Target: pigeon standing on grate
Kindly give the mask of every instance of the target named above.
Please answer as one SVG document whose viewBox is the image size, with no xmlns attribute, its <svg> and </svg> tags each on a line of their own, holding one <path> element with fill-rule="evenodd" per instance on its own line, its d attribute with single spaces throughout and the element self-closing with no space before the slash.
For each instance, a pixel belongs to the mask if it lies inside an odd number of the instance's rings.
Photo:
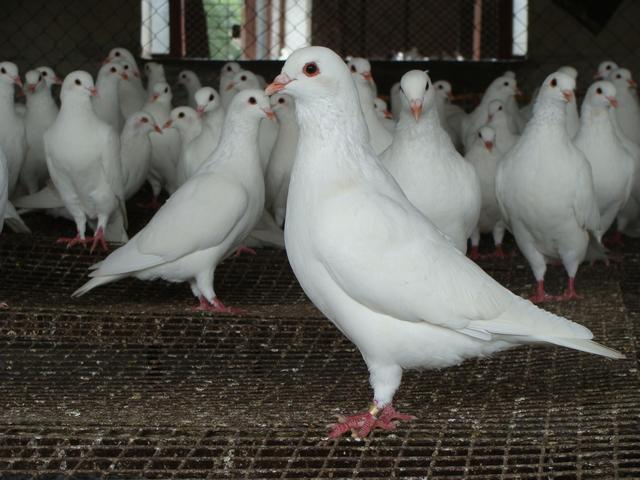
<svg viewBox="0 0 640 480">
<path fill-rule="evenodd" d="M 120 155 L 121 161 L 125 195 L 126 200 L 132 198 L 140 189 L 148 177 L 151 159 L 151 145 L 150 136 L 151 132 L 155 132 L 159 134 L 163 134 L 162 130 L 155 122 L 151 115 L 141 111 L 133 113 L 127 120 L 122 131 L 120 139 Z"/>
<path fill-rule="evenodd" d="M 125 206 L 124 187 L 120 159 L 120 143 L 118 134 L 110 125 L 97 118 L 90 99 L 98 94 L 91 76 L 84 71 L 74 71 L 65 77 L 61 92 L 62 106 L 57 119 L 44 135 L 44 142 L 48 169 L 54 184 L 76 224 L 78 234 L 72 238 L 59 238 L 58 243 L 66 243 L 68 247 L 92 242 L 91 251 L 99 245 L 107 251 L 107 240 L 126 241 L 127 214 Z M 87 219 L 97 219 L 93 238 L 85 238 Z"/>
<path fill-rule="evenodd" d="M 352 430 L 358 436 L 367 436 L 374 428 L 395 429 L 395 421 L 413 418 L 393 410 L 392 399 L 401 381 L 403 368 L 438 368 L 456 365 L 469 358 L 485 356 L 497 351 L 528 343 L 550 343 L 615 358 L 623 358 L 620 353 L 591 341 L 592 333 L 585 327 L 540 309 L 507 290 L 460 252 L 411 204 L 371 150 L 364 121 L 349 70 L 337 54 L 322 46 L 298 49 L 286 61 L 282 71 L 267 88 L 267 93 L 283 92 L 294 97 L 300 128 L 299 144 L 292 174 L 285 230 L 287 253 L 292 267 L 305 292 L 313 302 L 359 349 L 369 369 L 375 400 L 369 411 L 342 419 L 329 434 L 334 438 Z"/>
<path fill-rule="evenodd" d="M 99 119 L 109 124 L 120 134 L 122 127 L 122 120 L 119 102 L 119 83 L 122 81 L 129 81 L 129 76 L 124 71 L 121 65 L 115 62 L 110 62 L 102 65 L 98 73 L 96 81 L 96 87 L 99 94 L 91 98 L 94 110 Z"/>
<path fill-rule="evenodd" d="M 618 106 L 615 110 L 618 125 L 624 134 L 631 140 L 640 145 L 640 104 L 638 100 L 636 91 L 637 85 L 636 81 L 632 77 L 631 72 L 625 68 L 620 68 L 611 72 L 608 79 L 615 85 L 618 104 Z"/>
<path fill-rule="evenodd" d="M 200 300 L 199 310 L 231 313 L 236 310 L 225 306 L 216 295 L 213 284 L 215 269 L 222 260 L 240 246 L 261 216 L 264 204 L 264 181 L 260 166 L 257 145 L 258 126 L 261 119 L 273 115 L 267 97 L 259 90 L 247 90 L 236 95 L 230 106 L 219 147 L 200 172 L 191 178 L 172 195 L 144 228 L 127 243 L 96 265 L 90 274 L 93 278 L 75 292 L 73 296 L 81 296 L 96 287 L 130 276 L 145 280 L 161 278 L 171 282 L 189 282 L 194 296 Z"/>
<path fill-rule="evenodd" d="M 8 199 L 8 183 L 9 179 L 7 158 L 1 146 L 0 147 L 0 234 L 3 230 L 3 224 L 6 224 L 10 229 L 16 233 L 32 233 L 28 227 L 24 222 L 12 204 Z"/>
<path fill-rule="evenodd" d="M 179 73 L 178 78 L 178 84 L 183 86 L 186 90 L 188 98 L 188 106 L 194 109 L 197 107 L 195 98 L 195 94 L 198 90 L 202 88 L 201 82 L 197 74 L 190 70 L 184 70 Z"/>
<path fill-rule="evenodd" d="M 209 127 L 214 139 L 212 151 L 218 143 L 224 122 L 225 112 L 220 95 L 213 87 L 203 87 L 195 93 L 196 106 L 196 110 L 199 116 L 203 118 L 205 124 Z"/>
<path fill-rule="evenodd" d="M 22 82 L 19 75 L 17 66 L 11 62 L 0 62 L 0 144 L 7 158 L 8 178 L 8 192 L 9 198 L 13 197 L 27 150 L 26 134 L 24 118 L 16 113 L 14 97 L 14 84 L 22 88 Z"/>
<path fill-rule="evenodd" d="M 519 107 L 515 96 L 510 96 L 506 98 L 505 108 L 508 116 L 514 119 L 517 129 L 515 133 L 519 134 L 524 129 L 527 120 L 521 115 Z M 517 83 L 515 72 L 511 71 L 505 71 L 503 76 L 514 79 Z"/>
<path fill-rule="evenodd" d="M 148 180 L 152 188 L 152 200 L 143 206 L 154 209 L 159 207 L 158 197 L 163 188 L 171 195 L 177 189 L 177 167 L 181 150 L 180 135 L 174 128 L 161 133 L 151 132 L 150 136 L 152 148 L 152 157 Z M 162 125 L 169 120 L 172 107 L 172 93 L 168 83 L 160 82 L 155 85 L 147 103 L 143 106 L 143 111 L 151 115 L 157 124 Z"/>
<path fill-rule="evenodd" d="M 507 114 L 503 102 L 500 100 L 493 100 L 489 105 L 486 125 L 491 127 L 495 132 L 496 139 L 495 143 L 499 150 L 503 155 L 513 147 L 520 137 L 509 130 L 507 122 Z"/>
<path fill-rule="evenodd" d="M 170 120 L 163 125 L 163 130 L 171 129 L 175 129 L 179 132 L 181 140 L 181 151 L 179 161 L 177 168 L 177 182 L 179 186 L 185 183 L 205 162 L 213 151 L 212 147 L 213 137 L 210 130 L 205 124 L 195 110 L 189 107 L 178 107 L 172 110 Z"/>
<path fill-rule="evenodd" d="M 284 222 L 290 177 L 296 152 L 298 133 L 298 127 L 295 115 L 295 106 L 292 97 L 284 94 L 276 94 L 271 97 L 272 109 L 277 117 L 279 124 L 278 135 L 271 155 L 265 180 L 266 191 L 266 198 L 265 202 L 266 208 L 273 216 L 279 227 L 283 226 Z"/>
<path fill-rule="evenodd" d="M 589 243 L 598 245 L 602 234 L 600 216 L 593 184 L 591 168 L 583 153 L 570 141 L 566 127 L 566 106 L 574 96 L 575 80 L 562 72 L 555 72 L 547 77 L 540 89 L 534 108 L 534 114 L 518 142 L 505 156 L 500 163 L 496 180 L 496 193 L 503 217 L 509 229 L 514 235 L 518 246 L 529 263 L 537 283 L 535 294 L 531 298 L 535 303 L 554 299 L 545 292 L 544 279 L 547 263 L 560 259 L 569 277 L 567 290 L 556 300 L 567 300 L 580 298 L 575 291 L 574 282 L 579 265 L 584 260 Z"/>
<path fill-rule="evenodd" d="M 26 192 L 30 194 L 37 192 L 44 184 L 49 175 L 46 163 L 43 138 L 44 133 L 54 122 L 58 114 L 59 109 L 52 95 L 47 79 L 51 75 L 44 71 L 36 70 L 28 71 L 25 75 L 25 82 L 24 89 L 26 97 L 26 107 L 25 120 L 27 147 L 26 156 L 20 174 L 20 183 Z"/>
<path fill-rule="evenodd" d="M 473 259 L 480 258 L 479 249 L 480 235 L 486 233 L 492 233 L 495 247 L 494 252 L 489 257 L 503 258 L 506 256 L 502 248 L 502 242 L 506 228 L 502 219 L 495 192 L 495 180 L 497 168 L 503 154 L 497 145 L 495 129 L 484 125 L 478 132 L 476 139 L 464 158 L 475 168 L 481 188 L 481 208 L 478 223 L 471 235 L 471 248 L 468 256 Z"/>
<path fill-rule="evenodd" d="M 146 101 L 147 93 L 142 83 L 141 76 L 135 58 L 127 49 L 120 47 L 116 47 L 111 50 L 103 63 L 116 62 L 121 64 L 125 73 L 130 77 L 128 82 L 120 82 L 119 87 L 119 105 L 123 118 L 126 119 L 135 112 L 141 110 Z"/>
<path fill-rule="evenodd" d="M 366 76 L 360 73 L 351 73 L 358 93 L 361 107 L 369 133 L 370 142 L 374 152 L 378 155 L 387 149 L 391 144 L 394 137 L 392 133 L 387 130 L 380 120 L 375 109 L 375 96 Z"/>
<path fill-rule="evenodd" d="M 483 96 L 479 105 L 468 115 L 463 118 L 462 123 L 462 138 L 466 151 L 475 140 L 475 136 L 478 130 L 486 121 L 489 103 L 496 99 L 501 100 L 504 104 L 517 93 L 517 85 L 515 79 L 502 76 L 496 79 L 492 82 Z M 508 117 L 508 127 L 513 134 L 517 133 L 517 126 L 513 117 Z"/>
<path fill-rule="evenodd" d="M 229 62 L 222 66 L 220 73 L 219 91 L 221 96 L 223 109 L 227 110 L 232 99 L 236 92 L 233 90 L 233 86 L 229 87 L 229 84 L 232 83 L 235 75 L 242 70 L 240 66 L 237 62 Z"/>
<path fill-rule="evenodd" d="M 634 160 L 631 153 L 625 148 L 617 137 L 610 113 L 611 107 L 617 107 L 616 90 L 613 84 L 608 81 L 597 81 L 588 90 L 583 101 L 581 113 L 581 126 L 573 142 L 584 154 L 591 166 L 596 197 L 601 219 L 601 231 L 606 232 L 613 223 L 623 206 L 627 203 L 632 187 L 634 172 Z"/>
<path fill-rule="evenodd" d="M 467 251 L 467 241 L 477 224 L 481 205 L 481 196 L 480 185 L 474 169 L 456 150 L 448 135 L 441 127 L 435 103 L 436 93 L 427 74 L 419 69 L 406 72 L 401 81 L 403 106 L 391 147 L 381 155 L 382 161 L 414 206 L 438 227 L 462 253 Z"/>
</svg>

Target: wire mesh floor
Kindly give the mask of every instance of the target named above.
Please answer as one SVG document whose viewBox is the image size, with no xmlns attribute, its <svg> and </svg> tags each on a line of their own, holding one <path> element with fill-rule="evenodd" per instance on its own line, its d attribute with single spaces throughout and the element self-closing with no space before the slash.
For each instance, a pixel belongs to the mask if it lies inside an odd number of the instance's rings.
<svg viewBox="0 0 640 480">
<path fill-rule="evenodd" d="M 587 325 L 603 343 L 623 351 L 628 359 L 616 362 L 560 348 L 524 347 L 441 371 L 407 372 L 395 399 L 398 407 L 419 417 L 391 433 L 377 432 L 364 441 L 348 438 L 326 441 L 327 426 L 339 414 L 361 410 L 371 399 L 366 368 L 357 350 L 310 304 L 294 278 L 283 252 L 267 249 L 223 263 L 215 283 L 224 302 L 247 310 L 243 316 L 207 315 L 191 311 L 195 303 L 187 286 L 126 280 L 101 288 L 80 299 L 70 299 L 70 293 L 84 282 L 87 268 L 100 256 L 56 246 L 54 233 L 72 233 L 70 225 L 37 216 L 34 236 L 3 235 L 0 239 L 0 299 L 10 306 L 0 312 L 0 478 L 110 478 L 452 478 L 553 479 L 640 478 L 640 383 L 636 345 L 640 307 L 640 242 L 628 242 L 623 265 L 582 267 L 577 286 L 586 299 L 547 307 Z M 505 261 L 482 264 L 500 282 L 522 295 L 532 288 L 531 273 L 520 256 Z M 564 278 L 561 268 L 550 268 L 548 289 L 559 292 Z"/>
</svg>

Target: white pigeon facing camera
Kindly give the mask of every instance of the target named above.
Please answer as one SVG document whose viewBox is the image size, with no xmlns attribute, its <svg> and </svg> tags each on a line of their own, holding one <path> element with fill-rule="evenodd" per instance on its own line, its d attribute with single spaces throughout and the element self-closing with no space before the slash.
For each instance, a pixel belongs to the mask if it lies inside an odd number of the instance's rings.
<svg viewBox="0 0 640 480">
<path fill-rule="evenodd" d="M 550 343 L 615 358 L 623 358 L 620 353 L 591 341 L 593 334 L 585 327 L 540 309 L 504 288 L 447 241 L 430 221 L 412 205 L 369 148 L 366 128 L 349 70 L 338 55 L 323 46 L 298 49 L 286 61 L 281 73 L 266 90 L 269 94 L 281 92 L 294 97 L 300 130 L 299 144 L 291 180 L 285 228 L 286 247 L 290 263 L 305 292 L 313 302 L 359 349 L 370 371 L 370 381 L 374 391 L 374 403 L 369 411 L 346 418 L 335 427 L 329 436 L 336 437 L 351 430 L 364 437 L 374 428 L 393 429 L 395 420 L 412 418 L 394 411 L 391 401 L 401 381 L 403 368 L 440 368 L 458 364 L 465 360 L 528 343 Z"/>
<path fill-rule="evenodd" d="M 193 295 L 200 300 L 199 310 L 233 313 L 235 309 L 225 306 L 215 293 L 214 275 L 217 265 L 232 252 L 239 247 L 260 219 L 264 204 L 264 182 L 259 162 L 257 146 L 258 125 L 261 119 L 272 116 L 268 99 L 260 90 L 247 90 L 236 95 L 230 106 L 221 140 L 215 152 L 201 170 L 173 194 L 144 228 L 127 243 L 94 267 L 90 280 L 72 295 L 79 296 L 98 286 L 132 276 L 142 280 L 163 279 L 170 282 L 189 282 Z"/>
<path fill-rule="evenodd" d="M 91 75 L 82 71 L 74 71 L 65 78 L 61 91 L 61 108 L 57 119 L 44 136 L 45 149 L 48 169 L 54 184 L 76 224 L 77 234 L 74 238 L 62 238 L 58 241 L 70 246 L 92 242 L 92 250 L 99 245 L 107 251 L 107 239 L 126 241 L 127 214 L 125 206 L 124 187 L 120 159 L 120 145 L 118 133 L 95 115 L 90 99 L 98 94 Z M 94 236 L 90 239 L 85 237 L 87 220 L 97 220 Z M 106 232 L 109 227 L 114 232 Z"/>
<path fill-rule="evenodd" d="M 16 112 L 14 98 L 14 85 L 22 86 L 22 82 L 19 76 L 17 66 L 11 62 L 0 62 L 0 143 L 7 158 L 8 174 L 8 186 L 9 198 L 13 197 L 25 156 L 27 147 L 24 118 Z"/>
</svg>

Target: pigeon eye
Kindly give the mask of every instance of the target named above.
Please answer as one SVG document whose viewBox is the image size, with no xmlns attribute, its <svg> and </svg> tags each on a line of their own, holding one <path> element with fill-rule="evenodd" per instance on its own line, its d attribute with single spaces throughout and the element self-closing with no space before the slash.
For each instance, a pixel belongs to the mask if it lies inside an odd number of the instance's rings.
<svg viewBox="0 0 640 480">
<path fill-rule="evenodd" d="M 317 64 L 314 62 L 310 62 L 306 64 L 305 64 L 303 68 L 303 72 L 306 76 L 311 77 L 312 77 L 320 73 Z"/>
<path fill-rule="evenodd" d="M 557 82 L 556 78 L 553 78 L 550 83 L 550 86 L 554 88 L 557 86 Z"/>
<path fill-rule="evenodd" d="M 184 112 L 180 112 L 178 116 L 178 118 L 184 118 L 185 116 Z"/>
<path fill-rule="evenodd" d="M 115 54 L 116 57 L 119 57 L 120 56 L 120 52 L 116 51 Z"/>
<path fill-rule="evenodd" d="M 503 85 L 505 86 L 509 86 L 509 82 L 505 81 Z"/>
<path fill-rule="evenodd" d="M 115 67 L 111 67 L 110 72 L 112 73 L 116 73 L 116 69 Z"/>
<path fill-rule="evenodd" d="M 257 102 L 255 98 L 256 97 L 250 97 L 248 100 L 249 104 L 254 105 L 257 103 Z"/>
<path fill-rule="evenodd" d="M 479 131 L 478 136 L 480 138 L 482 138 L 482 135 Z"/>
<path fill-rule="evenodd" d="M 42 76 L 46 76 L 45 77 L 47 76 L 47 72 L 45 70 L 43 73 L 42 71 Z"/>
<path fill-rule="evenodd" d="M 442 85 L 438 85 L 438 87 L 437 88 L 441 90 L 443 89 L 443 86 Z"/>
<path fill-rule="evenodd" d="M 602 90 L 601 88 L 597 88 L 596 91 L 596 92 L 598 95 L 602 94 Z"/>
<path fill-rule="evenodd" d="M 186 79 L 187 78 L 185 74 L 184 73 L 181 77 L 182 79 Z"/>
<path fill-rule="evenodd" d="M 243 75 L 242 77 L 241 75 L 241 81 L 246 81 L 247 79 L 247 77 Z"/>
<path fill-rule="evenodd" d="M 620 74 L 616 75 L 617 80 L 618 79 L 621 79 L 622 78 Z"/>
<path fill-rule="evenodd" d="M 148 123 L 149 121 L 147 117 L 143 117 L 139 120 L 143 123 Z"/>
<path fill-rule="evenodd" d="M 164 93 L 168 93 L 168 87 L 165 87 L 164 92 Z"/>
<path fill-rule="evenodd" d="M 75 79 L 75 84 L 79 86 L 82 84 L 81 80 L 79 79 Z"/>
<path fill-rule="evenodd" d="M 6 70 L 3 66 L 1 69 L 0 67 L 0 73 L 5 74 L 6 74 Z"/>
<path fill-rule="evenodd" d="M 214 96 L 213 94 L 210 94 L 209 99 L 209 101 L 213 101 L 215 97 Z"/>
<path fill-rule="evenodd" d="M 350 68 L 351 72 L 356 73 L 357 69 L 356 69 L 355 65 L 351 65 Z"/>
<path fill-rule="evenodd" d="M 498 110 L 500 111 L 504 108 L 502 106 L 499 106 Z"/>
<path fill-rule="evenodd" d="M 280 98 L 278 101 L 278 103 L 282 104 L 286 103 L 285 102 L 284 98 Z"/>
<path fill-rule="evenodd" d="M 126 64 L 123 66 L 124 70 L 128 70 L 129 69 L 129 65 L 127 64 Z"/>
<path fill-rule="evenodd" d="M 231 70 L 233 69 L 229 66 L 227 66 L 226 70 L 229 72 L 233 71 Z"/>
</svg>

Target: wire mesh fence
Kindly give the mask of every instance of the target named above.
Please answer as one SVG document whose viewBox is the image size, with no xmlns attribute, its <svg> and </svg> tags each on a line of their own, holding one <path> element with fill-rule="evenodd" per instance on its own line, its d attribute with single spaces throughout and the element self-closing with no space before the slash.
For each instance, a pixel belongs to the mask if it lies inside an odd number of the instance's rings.
<svg viewBox="0 0 640 480">
<path fill-rule="evenodd" d="M 402 61 L 438 62 L 439 68 L 445 71 L 473 65 L 512 62 L 508 68 L 516 70 L 524 86 L 532 89 L 551 71 L 564 64 L 572 64 L 584 75 L 578 82 L 586 86 L 601 59 L 612 59 L 633 71 L 640 70 L 640 60 L 635 53 L 640 47 L 640 37 L 634 31 L 640 16 L 640 3 L 633 0 L 614 0 L 607 2 L 585 2 L 573 0 L 400 0 L 392 2 L 380 0 L 115 0 L 107 2 L 92 0 L 69 0 L 64 2 L 4 0 L 2 59 L 15 61 L 23 69 L 43 64 L 50 65 L 63 74 L 78 68 L 92 70 L 112 46 L 124 46 L 143 59 L 155 58 L 184 62 L 196 60 L 202 70 L 208 65 L 199 61 L 246 61 L 283 60 L 294 49 L 310 44 L 325 45 L 344 55 L 364 56 L 380 62 L 397 61 L 397 71 L 404 69 Z M 468 74 L 474 70 L 466 69 L 466 84 L 477 82 L 476 92 L 486 85 L 487 79 Z"/>
</svg>

